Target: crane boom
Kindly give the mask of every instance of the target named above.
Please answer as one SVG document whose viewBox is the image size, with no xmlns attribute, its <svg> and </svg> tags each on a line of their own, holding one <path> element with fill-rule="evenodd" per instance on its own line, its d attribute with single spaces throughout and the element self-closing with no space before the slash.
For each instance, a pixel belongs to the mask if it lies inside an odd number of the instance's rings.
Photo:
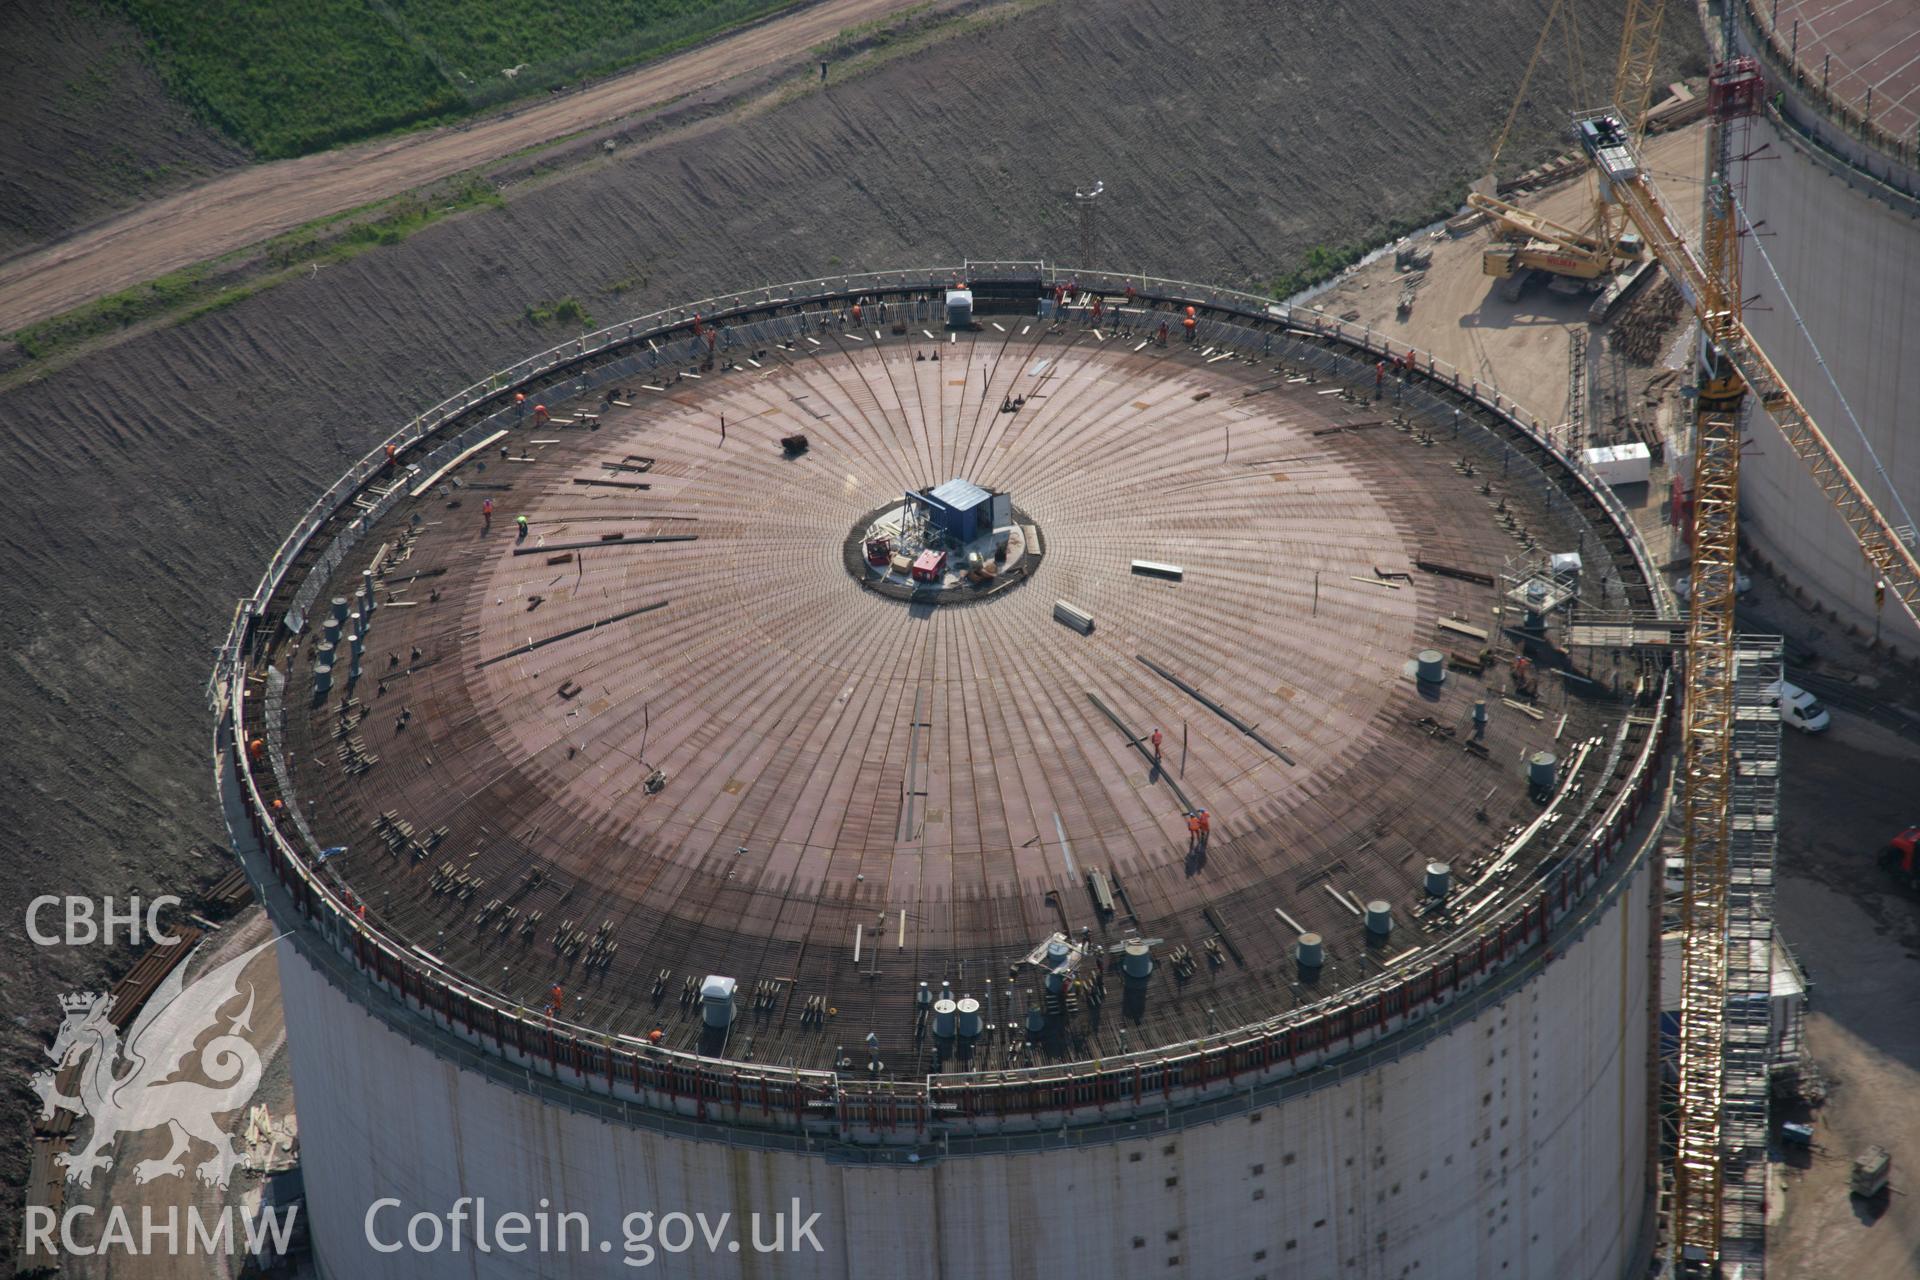
<svg viewBox="0 0 1920 1280">
<path fill-rule="evenodd" d="M 1740 317 L 1737 274 L 1731 285 L 1692 250 L 1659 192 L 1641 166 L 1635 148 L 1615 116 L 1597 116 L 1580 121 L 1581 140 L 1604 181 L 1705 328 L 1709 339 L 1756 397 L 1852 531 L 1870 567 L 1916 623 L 1920 623 L 1920 561 L 1869 496 L 1776 367 L 1753 340 Z M 1727 240 L 1738 239 L 1730 224 Z M 1716 198 L 1731 201 L 1726 192 Z"/>
<path fill-rule="evenodd" d="M 1516 206 L 1498 198 L 1472 191 L 1466 199 L 1469 206 L 1487 214 L 1511 234 L 1525 235 L 1601 259 L 1611 256 L 1605 241 L 1597 236 L 1574 230 L 1536 213 Z"/>
<path fill-rule="evenodd" d="M 1637 140 L 1641 135 L 1656 69 L 1661 30 L 1667 0 L 1628 0 L 1614 83 L 1614 101 L 1621 118 Z"/>
</svg>

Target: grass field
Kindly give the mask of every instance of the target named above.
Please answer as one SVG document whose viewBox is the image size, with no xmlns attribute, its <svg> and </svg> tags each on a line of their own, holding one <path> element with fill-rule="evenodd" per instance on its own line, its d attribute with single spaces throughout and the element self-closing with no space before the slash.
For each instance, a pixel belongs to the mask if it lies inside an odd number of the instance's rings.
<svg viewBox="0 0 1920 1280">
<path fill-rule="evenodd" d="M 307 0 L 294 6 L 269 0 L 118 0 L 150 42 L 152 57 L 172 91 L 219 128 L 267 159 L 299 154 L 394 130 L 463 115 L 510 99 L 611 71 L 686 47 L 718 31 L 788 6 L 793 0 L 360 0 Z"/>
</svg>

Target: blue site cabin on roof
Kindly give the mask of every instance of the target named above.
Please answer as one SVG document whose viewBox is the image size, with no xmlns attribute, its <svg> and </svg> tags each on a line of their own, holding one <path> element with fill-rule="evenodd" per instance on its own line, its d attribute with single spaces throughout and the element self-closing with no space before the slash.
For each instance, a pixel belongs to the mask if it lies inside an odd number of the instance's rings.
<svg viewBox="0 0 1920 1280">
<path fill-rule="evenodd" d="M 907 494 L 909 501 L 916 501 L 927 507 L 929 524 L 936 530 L 962 545 L 972 542 L 980 534 L 982 518 L 988 521 L 987 530 L 991 531 L 993 493 L 964 479 L 952 479 L 930 490 Z"/>
</svg>

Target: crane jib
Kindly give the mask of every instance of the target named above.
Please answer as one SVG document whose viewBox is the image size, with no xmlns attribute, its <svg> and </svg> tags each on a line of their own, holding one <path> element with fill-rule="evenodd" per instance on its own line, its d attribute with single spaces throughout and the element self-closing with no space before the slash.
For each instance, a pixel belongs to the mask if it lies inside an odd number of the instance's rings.
<svg viewBox="0 0 1920 1280">
<path fill-rule="evenodd" d="M 1896 531 L 1745 327 L 1732 292 L 1715 279 L 1682 234 L 1614 114 L 1607 113 L 1580 120 L 1577 132 L 1587 155 L 1719 351 L 1761 403 L 1796 456 L 1800 458 L 1852 532 L 1870 569 L 1916 623 L 1920 623 L 1920 568 L 1911 541 Z"/>
</svg>

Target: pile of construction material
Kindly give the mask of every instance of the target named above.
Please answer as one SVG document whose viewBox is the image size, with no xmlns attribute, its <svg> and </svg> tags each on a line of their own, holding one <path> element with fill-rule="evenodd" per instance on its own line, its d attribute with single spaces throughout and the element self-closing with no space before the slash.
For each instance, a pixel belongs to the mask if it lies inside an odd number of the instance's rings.
<svg viewBox="0 0 1920 1280">
<path fill-rule="evenodd" d="M 1588 165 L 1583 152 L 1570 150 L 1498 184 L 1497 194 L 1502 197 L 1536 191 L 1572 177 L 1583 175 Z"/>
<path fill-rule="evenodd" d="M 1610 340 L 1612 347 L 1632 364 L 1646 368 L 1660 361 L 1674 328 L 1685 308 L 1681 294 L 1663 275 L 1649 287 L 1640 291 L 1620 312 L 1612 326 Z"/>
<path fill-rule="evenodd" d="M 1405 237 L 1395 247 L 1395 271 L 1400 277 L 1400 289 L 1396 310 L 1397 316 L 1404 320 L 1412 311 L 1417 291 L 1424 282 L 1433 257 L 1431 242 L 1443 238 L 1444 232 L 1436 232 L 1428 234 L 1425 244 Z"/>
<path fill-rule="evenodd" d="M 1395 312 L 1399 318 L 1405 319 L 1412 311 L 1418 289 L 1424 282 L 1427 273 L 1423 270 L 1409 272 L 1400 279 L 1401 288 Z"/>
<path fill-rule="evenodd" d="M 1658 133 L 1680 127 L 1704 116 L 1707 105 L 1706 98 L 1697 92 L 1698 80 L 1691 88 L 1686 82 L 1675 82 L 1668 86 L 1668 96 L 1648 110 L 1644 122 L 1645 133 Z"/>
</svg>

